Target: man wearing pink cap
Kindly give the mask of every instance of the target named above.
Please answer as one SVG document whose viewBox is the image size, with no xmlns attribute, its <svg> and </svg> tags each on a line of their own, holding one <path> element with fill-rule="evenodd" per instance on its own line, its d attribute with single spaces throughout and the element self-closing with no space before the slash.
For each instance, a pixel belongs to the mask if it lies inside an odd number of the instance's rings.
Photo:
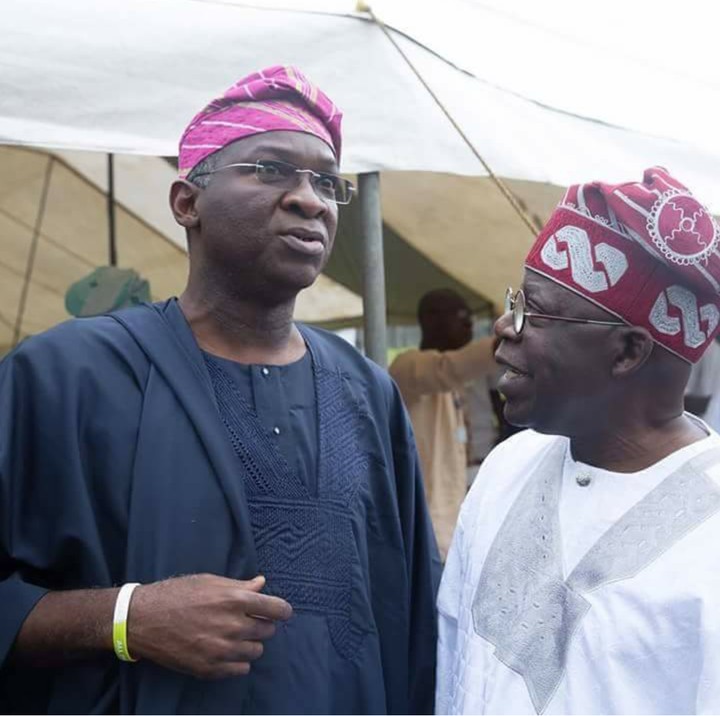
<svg viewBox="0 0 720 716">
<path fill-rule="evenodd" d="M 194 118 L 180 140 L 180 177 L 170 189 L 171 211 L 187 232 L 190 262 L 189 281 L 181 297 L 96 318 L 72 321 L 26 341 L 0 364 L 0 709 L 12 713 L 429 713 L 434 696 L 436 551 L 410 426 L 398 393 L 388 375 L 333 335 L 292 321 L 297 293 L 313 283 L 328 260 L 337 228 L 338 206 L 349 202 L 354 188 L 339 175 L 341 114 L 331 101 L 294 67 L 274 67 L 242 79 Z"/>
<path fill-rule="evenodd" d="M 720 705 L 720 437 L 696 417 L 683 412 L 683 393 L 691 368 L 714 339 L 720 316 L 720 232 L 710 213 L 664 168 L 647 169 L 642 182 L 612 185 L 597 182 L 571 187 L 528 253 L 522 291 L 508 290 L 506 312 L 495 324 L 500 343 L 495 358 L 507 368 L 499 387 L 507 399 L 505 414 L 510 422 L 528 428 L 497 447 L 486 460 L 463 506 L 439 592 L 438 713 L 718 713 Z"/>
</svg>

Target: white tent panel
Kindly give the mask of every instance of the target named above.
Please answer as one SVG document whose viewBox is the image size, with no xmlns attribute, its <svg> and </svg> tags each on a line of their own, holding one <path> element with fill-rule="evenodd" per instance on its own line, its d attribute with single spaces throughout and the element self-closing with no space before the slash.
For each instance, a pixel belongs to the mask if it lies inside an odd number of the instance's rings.
<svg viewBox="0 0 720 716">
<path fill-rule="evenodd" d="M 716 213 L 720 213 L 720 147 L 700 146 L 623 129 L 614 126 L 549 109 L 527 99 L 494 87 L 458 71 L 407 40 L 401 40 L 401 44 L 491 168 L 500 176 L 564 186 L 594 179 L 611 182 L 640 181 L 645 168 L 656 165 L 665 166 L 692 189 Z M 430 144 L 426 153 L 432 153 L 436 150 Z"/>
<path fill-rule="evenodd" d="M 272 11 L 182 0 L 129 0 L 103 4 L 92 0 L 4 0 L 0 64 L 13 70 L 4 72 L 5 95 L 0 103 L 0 139 L 14 143 L 165 156 L 177 153 L 177 142 L 187 122 L 202 106 L 245 74 L 273 64 L 297 64 L 330 95 L 346 115 L 344 167 L 348 172 L 365 171 L 381 168 L 448 170 L 448 162 L 461 163 L 468 153 L 408 68 L 397 61 L 397 53 L 375 25 L 356 18 L 332 15 Z M 432 138 L 441 151 L 417 164 L 423 141 Z"/>
<path fill-rule="evenodd" d="M 211 98 L 244 74 L 275 63 L 296 63 L 324 88 L 346 113 L 344 171 L 409 170 L 481 175 L 486 174 L 379 28 L 357 15 L 302 12 L 298 8 L 328 8 L 328 3 L 294 0 L 290 10 L 278 9 L 278 2 L 256 2 L 254 7 L 223 2 L 183 0 L 128 0 L 103 4 L 92 0 L 5 0 L 0 48 L 4 89 L 0 105 L 0 139 L 12 143 L 159 155 L 174 155 L 178 138 L 189 118 Z M 668 155 L 686 158 L 676 164 L 694 166 L 698 155 L 708 154 L 705 162 L 683 176 L 701 194 L 717 202 L 720 155 L 717 126 L 720 85 L 714 63 L 703 61 L 711 50 L 702 13 L 655 12 L 642 14 L 617 0 L 610 0 L 590 29 L 568 2 L 533 4 L 450 0 L 444 4 L 377 0 L 376 12 L 475 74 L 465 75 L 413 41 L 400 42 L 497 174 L 518 179 L 565 184 L 590 178 L 635 177 L 645 165 L 667 162 Z M 618 46 L 619 39 L 633 34 L 636 38 L 649 32 L 661 49 L 648 60 L 646 44 Z M 595 118 L 621 128 L 604 133 Z M 346 13 L 350 4 L 338 2 L 338 12 Z"/>
<path fill-rule="evenodd" d="M 654 136 L 669 138 L 720 154 L 720 135 L 717 130 L 720 101 L 720 79 L 716 57 L 717 29 L 720 18 L 720 5 L 702 0 L 686 0 L 680 5 L 670 0 L 647 2 L 608 0 L 594 6 L 575 0 L 445 0 L 440 4 L 431 0 L 375 0 L 372 4 L 379 17 L 489 85 L 562 111 Z"/>
</svg>

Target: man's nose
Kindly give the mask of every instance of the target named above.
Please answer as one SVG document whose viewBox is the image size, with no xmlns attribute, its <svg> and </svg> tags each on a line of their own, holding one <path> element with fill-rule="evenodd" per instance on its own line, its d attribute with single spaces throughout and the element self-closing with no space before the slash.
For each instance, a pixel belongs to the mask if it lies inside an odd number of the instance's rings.
<svg viewBox="0 0 720 716">
<path fill-rule="evenodd" d="M 283 198 L 283 202 L 286 206 L 286 208 L 293 207 L 300 210 L 304 215 L 310 218 L 315 218 L 325 214 L 329 209 L 329 205 L 321 198 L 317 194 L 312 184 L 310 174 L 301 173 L 295 187 L 287 191 Z"/>
<path fill-rule="evenodd" d="M 495 321 L 493 329 L 495 335 L 499 341 L 504 340 L 518 340 L 519 338 L 513 327 L 513 321 L 512 312 L 508 311 L 504 313 Z"/>
</svg>

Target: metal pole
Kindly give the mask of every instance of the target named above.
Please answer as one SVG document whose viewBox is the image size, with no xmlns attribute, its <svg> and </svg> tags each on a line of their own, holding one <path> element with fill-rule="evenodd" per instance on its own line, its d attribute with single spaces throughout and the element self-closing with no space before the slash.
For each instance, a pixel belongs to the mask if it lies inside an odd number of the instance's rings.
<svg viewBox="0 0 720 716">
<path fill-rule="evenodd" d="M 381 203 L 380 198 L 380 178 L 378 172 L 372 172 L 358 175 L 363 259 L 364 344 L 367 357 L 383 367 L 387 367 L 386 302 Z"/>
<path fill-rule="evenodd" d="M 114 184 L 114 159 L 113 154 L 108 154 L 107 169 L 107 178 L 108 182 L 107 201 L 109 249 L 109 264 L 112 266 L 117 266 L 116 228 L 115 221 L 115 207 Z"/>
</svg>

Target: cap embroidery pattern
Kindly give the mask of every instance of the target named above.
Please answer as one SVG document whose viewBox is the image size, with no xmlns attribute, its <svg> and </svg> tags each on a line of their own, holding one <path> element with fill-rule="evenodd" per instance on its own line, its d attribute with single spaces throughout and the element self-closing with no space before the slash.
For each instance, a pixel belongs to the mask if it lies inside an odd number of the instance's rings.
<svg viewBox="0 0 720 716">
<path fill-rule="evenodd" d="M 719 238 L 718 228 L 715 222 L 702 205 L 690 194 L 671 189 L 661 195 L 652 207 L 647 218 L 647 229 L 655 245 L 669 261 L 679 265 L 690 265 L 707 261 L 711 253 L 716 250 Z"/>
<path fill-rule="evenodd" d="M 569 225 L 560 229 L 548 238 L 541 252 L 541 258 L 550 267 L 556 270 L 570 269 L 573 281 L 591 293 L 602 292 L 617 284 L 628 268 L 627 258 L 622 251 L 603 242 L 593 247 L 585 230 L 575 226 Z M 604 271 L 595 268 L 596 263 L 603 267 Z M 567 251 L 562 248 L 561 244 L 565 244 Z"/>
</svg>

